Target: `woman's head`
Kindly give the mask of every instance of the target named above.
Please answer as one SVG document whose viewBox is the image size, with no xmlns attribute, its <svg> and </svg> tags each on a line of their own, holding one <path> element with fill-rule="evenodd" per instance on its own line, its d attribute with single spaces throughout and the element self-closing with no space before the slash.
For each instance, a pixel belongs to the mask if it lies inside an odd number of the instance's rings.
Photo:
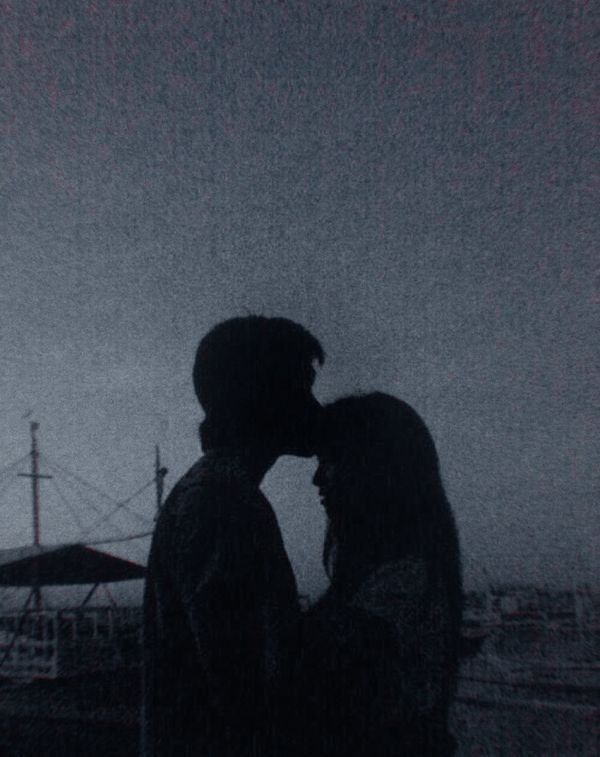
<svg viewBox="0 0 600 757">
<path fill-rule="evenodd" d="M 319 466 L 314 478 L 329 520 L 329 528 L 325 559 L 331 569 L 341 560 L 351 561 L 358 556 L 370 563 L 412 554 L 434 559 L 441 547 L 442 532 L 450 530 L 455 534 L 452 518 L 442 485 L 435 445 L 425 424 L 417 413 L 405 402 L 382 392 L 341 399 L 325 407 L 319 452 Z"/>
<path fill-rule="evenodd" d="M 415 500 L 426 489 L 439 481 L 438 459 L 433 441 L 427 428 L 417 413 L 405 402 L 382 392 L 346 397 L 326 406 L 323 416 L 323 424 L 319 449 L 319 465 L 314 479 L 329 517 L 334 519 L 346 515 L 351 511 L 354 518 L 361 520 L 377 517 L 377 511 L 393 503 L 393 510 L 405 512 L 418 506 Z"/>
</svg>

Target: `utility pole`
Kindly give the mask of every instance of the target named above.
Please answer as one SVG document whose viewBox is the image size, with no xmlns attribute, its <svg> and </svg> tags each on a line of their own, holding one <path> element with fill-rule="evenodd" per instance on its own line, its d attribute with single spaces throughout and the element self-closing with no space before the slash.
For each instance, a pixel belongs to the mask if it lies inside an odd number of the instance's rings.
<svg viewBox="0 0 600 757">
<path fill-rule="evenodd" d="M 162 506 L 164 486 L 164 479 L 168 472 L 166 467 L 161 466 L 159 445 L 155 445 L 155 474 L 156 496 L 156 504 L 157 506 L 155 520 L 158 516 Z"/>
<path fill-rule="evenodd" d="M 40 504 L 39 479 L 51 479 L 52 476 L 39 473 L 39 453 L 36 433 L 39 428 L 39 424 L 33 420 L 30 424 L 31 442 L 31 473 L 18 473 L 20 477 L 31 478 L 32 484 L 32 508 L 33 546 L 40 546 L 41 542 L 40 513 Z M 41 609 L 41 595 L 36 575 L 36 577 L 33 587 L 36 609 Z"/>
</svg>

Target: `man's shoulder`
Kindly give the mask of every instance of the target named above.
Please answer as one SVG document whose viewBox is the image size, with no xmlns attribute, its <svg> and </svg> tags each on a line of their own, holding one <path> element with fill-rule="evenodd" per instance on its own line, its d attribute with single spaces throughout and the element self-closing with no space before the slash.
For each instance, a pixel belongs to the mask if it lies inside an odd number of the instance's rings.
<svg viewBox="0 0 600 757">
<path fill-rule="evenodd" d="M 193 522 L 217 519 L 224 523 L 247 523 L 253 520 L 255 511 L 270 506 L 258 488 L 249 487 L 235 477 L 224 475 L 222 471 L 213 467 L 207 458 L 200 458 L 180 479 L 172 489 L 161 511 L 158 525 L 172 526 L 175 519 L 180 525 L 184 522 Z"/>
<path fill-rule="evenodd" d="M 204 518 L 218 515 L 229 497 L 225 487 L 219 481 L 194 474 L 188 471 L 175 485 L 169 494 L 162 508 L 158 521 L 158 525 L 183 517 L 191 517 Z"/>
</svg>

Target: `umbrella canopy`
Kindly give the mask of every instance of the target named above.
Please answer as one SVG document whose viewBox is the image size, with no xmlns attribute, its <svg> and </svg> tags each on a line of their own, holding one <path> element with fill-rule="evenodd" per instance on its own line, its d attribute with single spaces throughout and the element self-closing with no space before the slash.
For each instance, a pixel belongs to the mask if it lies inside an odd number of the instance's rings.
<svg viewBox="0 0 600 757">
<path fill-rule="evenodd" d="M 145 567 L 137 563 L 96 550 L 82 544 L 70 544 L 66 545 L 42 545 L 0 550 L 0 586 L 30 586 L 71 585 L 109 583 L 142 578 L 145 576 Z"/>
</svg>

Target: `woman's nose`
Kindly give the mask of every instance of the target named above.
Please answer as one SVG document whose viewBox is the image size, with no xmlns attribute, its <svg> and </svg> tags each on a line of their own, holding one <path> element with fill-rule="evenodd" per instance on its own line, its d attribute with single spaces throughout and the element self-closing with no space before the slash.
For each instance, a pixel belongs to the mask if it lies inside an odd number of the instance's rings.
<svg viewBox="0 0 600 757">
<path fill-rule="evenodd" d="M 320 464 L 319 463 L 312 479 L 312 482 L 315 487 L 317 487 L 320 485 L 322 474 L 322 465 Z"/>
</svg>

